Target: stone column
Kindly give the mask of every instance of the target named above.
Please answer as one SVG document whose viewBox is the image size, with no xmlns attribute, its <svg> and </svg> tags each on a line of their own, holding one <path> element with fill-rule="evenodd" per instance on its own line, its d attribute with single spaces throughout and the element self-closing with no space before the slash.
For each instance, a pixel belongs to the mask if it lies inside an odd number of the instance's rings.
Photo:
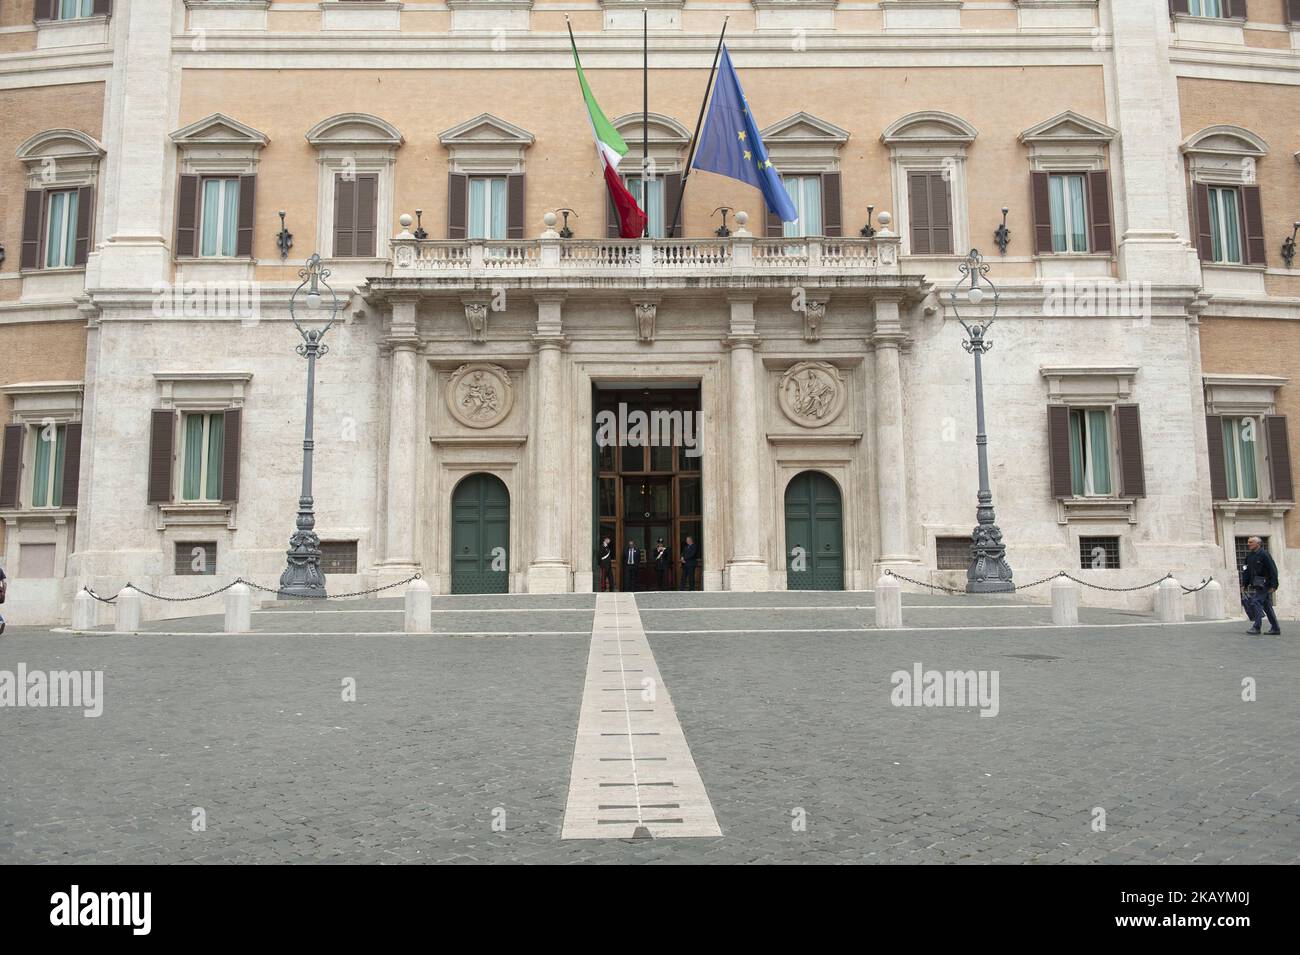
<svg viewBox="0 0 1300 955">
<path fill-rule="evenodd" d="M 874 349 L 876 466 L 875 474 L 878 508 L 879 566 L 917 560 L 910 550 L 905 438 L 900 350 L 906 336 L 902 327 L 899 303 L 895 301 L 876 301 L 873 333 L 871 343 Z"/>
<path fill-rule="evenodd" d="M 533 414 L 534 425 L 530 439 L 536 471 L 526 485 L 532 517 L 532 554 L 527 573 L 527 585 L 529 593 L 564 593 L 573 589 L 570 563 L 565 558 L 564 535 L 566 504 L 572 499 L 569 490 L 574 478 L 566 466 L 568 441 L 563 354 L 567 343 L 562 333 L 562 295 L 538 297 L 537 333 L 533 336 L 538 351 L 534 367 L 536 404 Z"/>
<path fill-rule="evenodd" d="M 171 255 L 169 250 L 170 198 L 173 194 L 174 149 L 168 137 L 173 114 L 172 5 L 168 0 L 132 0 L 115 8 L 109 25 L 114 46 L 113 66 L 105 89 L 105 154 L 95 198 L 101 207 L 96 235 L 103 237 L 99 252 L 88 261 L 87 286 L 143 288 L 171 279 Z"/>
<path fill-rule="evenodd" d="M 1189 226 L 1183 158 L 1178 148 L 1183 138 L 1178 107 L 1177 79 L 1170 59 L 1170 22 L 1167 4 L 1154 2 L 1108 3 L 1113 44 L 1114 71 L 1110 78 L 1110 120 L 1121 133 L 1111 145 L 1112 184 L 1116 194 L 1118 257 L 1121 278 L 1164 284 L 1199 284 L 1199 266 L 1188 240 Z"/>
<path fill-rule="evenodd" d="M 753 296 L 730 298 L 731 320 L 726 344 L 730 348 L 729 381 L 730 405 L 728 443 L 730 483 L 730 545 L 726 569 L 726 589 L 741 591 L 757 591 L 770 589 L 769 571 L 762 553 L 761 528 L 765 526 L 760 502 L 761 450 L 759 445 L 758 408 L 754 352 L 759 340 L 755 332 Z"/>
<path fill-rule="evenodd" d="M 419 418 L 420 399 L 418 391 L 419 341 L 416 325 L 416 301 L 393 301 L 389 336 L 385 339 L 391 349 L 389 373 L 389 410 L 385 553 L 383 564 L 386 570 L 403 573 L 414 572 L 416 567 L 414 530 L 417 522 L 418 438 L 416 423 Z"/>
</svg>

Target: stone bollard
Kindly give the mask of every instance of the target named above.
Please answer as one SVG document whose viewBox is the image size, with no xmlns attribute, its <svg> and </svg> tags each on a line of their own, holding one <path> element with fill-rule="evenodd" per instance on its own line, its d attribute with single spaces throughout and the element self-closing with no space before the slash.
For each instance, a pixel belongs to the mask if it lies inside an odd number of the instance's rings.
<svg viewBox="0 0 1300 955">
<path fill-rule="evenodd" d="M 431 591 L 429 585 L 421 577 L 410 582 L 405 594 L 405 633 L 431 633 Z"/>
<path fill-rule="evenodd" d="M 1067 577 L 1059 576 L 1053 580 L 1050 590 L 1051 594 L 1052 619 L 1054 626 L 1078 626 L 1081 589 L 1077 583 Z"/>
<path fill-rule="evenodd" d="M 1217 580 L 1211 579 L 1209 583 L 1196 594 L 1196 601 L 1197 615 L 1203 618 L 1214 620 L 1220 620 L 1225 619 L 1225 610 L 1223 589 Z"/>
<path fill-rule="evenodd" d="M 224 633 L 246 633 L 251 631 L 251 589 L 243 583 L 236 583 L 226 591 L 225 600 Z"/>
<path fill-rule="evenodd" d="M 78 631 L 93 630 L 97 625 L 98 601 L 89 594 L 86 590 L 82 589 L 75 596 L 73 601 L 72 624 L 72 629 Z"/>
<path fill-rule="evenodd" d="M 1155 601 L 1156 615 L 1161 622 L 1168 623 L 1183 622 L 1185 618 L 1184 597 L 1181 586 L 1176 579 L 1170 577 L 1163 580 L 1158 586 Z"/>
<path fill-rule="evenodd" d="M 131 632 L 138 631 L 140 627 L 142 598 L 140 593 L 128 585 L 122 589 L 115 599 L 116 617 L 114 628 L 116 632 Z"/>
<path fill-rule="evenodd" d="M 898 580 L 890 575 L 882 575 L 876 582 L 874 595 L 875 627 L 882 629 L 902 629 L 901 585 Z"/>
</svg>

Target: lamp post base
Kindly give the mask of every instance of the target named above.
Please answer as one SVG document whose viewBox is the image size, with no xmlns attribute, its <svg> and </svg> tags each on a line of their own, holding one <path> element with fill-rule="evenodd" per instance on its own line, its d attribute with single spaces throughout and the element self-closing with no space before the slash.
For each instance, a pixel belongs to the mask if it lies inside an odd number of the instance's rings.
<svg viewBox="0 0 1300 955">
<path fill-rule="evenodd" d="M 1011 593 L 1015 591 L 1012 571 L 1006 557 L 1006 548 L 1000 528 L 996 526 L 990 493 L 982 490 L 979 495 L 980 503 L 977 512 L 978 523 L 972 532 L 971 563 L 967 573 L 968 580 L 966 592 L 976 594 Z"/>
<path fill-rule="evenodd" d="M 280 577 L 279 599 L 301 599 L 322 598 L 326 597 L 325 577 L 320 568 L 320 551 L 319 540 L 314 531 L 298 529 L 291 538 L 286 568 Z"/>
</svg>

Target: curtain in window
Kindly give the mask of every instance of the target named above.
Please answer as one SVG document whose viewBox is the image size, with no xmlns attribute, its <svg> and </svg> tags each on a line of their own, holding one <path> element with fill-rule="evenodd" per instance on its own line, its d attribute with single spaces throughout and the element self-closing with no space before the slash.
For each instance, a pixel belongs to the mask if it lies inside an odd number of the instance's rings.
<svg viewBox="0 0 1300 955">
<path fill-rule="evenodd" d="M 820 177 L 811 176 L 793 176 L 784 178 L 783 183 L 798 213 L 796 221 L 783 223 L 783 234 L 787 237 L 799 237 L 822 234 Z"/>
<path fill-rule="evenodd" d="M 1082 413 L 1078 411 L 1071 411 L 1069 418 L 1070 428 L 1070 460 L 1072 493 L 1077 496 L 1085 495 L 1086 491 L 1084 471 L 1084 458 L 1083 421 Z"/>
<path fill-rule="evenodd" d="M 1251 419 L 1243 419 L 1238 424 L 1243 432 L 1243 439 L 1249 436 L 1252 440 L 1241 440 L 1239 456 L 1241 477 L 1241 497 L 1247 499 L 1257 499 L 1259 494 L 1256 465 L 1256 445 L 1254 438 L 1258 433 L 1257 428 L 1258 422 Z M 1252 422 L 1247 433 L 1244 429 L 1247 421 Z"/>
<path fill-rule="evenodd" d="M 209 425 L 208 430 L 207 467 L 205 478 L 205 499 L 218 500 L 221 496 L 221 483 L 222 477 L 224 416 L 220 414 L 213 414 L 208 416 Z"/>
<path fill-rule="evenodd" d="M 52 268 L 70 266 L 75 260 L 75 228 L 78 195 L 77 191 L 61 192 L 50 193 L 47 218 L 46 253 L 45 267 Z"/>
<path fill-rule="evenodd" d="M 1237 453 L 1238 455 L 1236 420 L 1225 417 L 1222 422 L 1225 467 L 1227 482 L 1228 499 L 1236 499 L 1240 497 L 1240 490 L 1238 478 Z"/>
<path fill-rule="evenodd" d="M 1067 252 L 1067 238 L 1065 229 L 1066 215 L 1064 180 L 1061 176 L 1050 176 L 1049 181 L 1050 214 L 1052 237 L 1052 247 L 1054 252 Z M 1074 416 L 1072 414 L 1072 425 Z"/>
<path fill-rule="evenodd" d="M 1224 439 L 1224 457 L 1229 499 L 1257 499 L 1259 494 L 1256 462 L 1256 449 L 1254 441 L 1255 427 L 1252 419 L 1224 418 L 1222 423 Z"/>
<path fill-rule="evenodd" d="M 93 0 L 60 0 L 58 15 L 60 19 L 72 19 L 91 16 L 93 12 Z"/>
<path fill-rule="evenodd" d="M 48 488 L 51 462 L 52 441 L 46 438 L 47 429 L 42 427 L 36 427 L 36 442 L 33 483 L 32 490 L 32 507 L 46 507 L 49 502 Z"/>
<path fill-rule="evenodd" d="M 223 185 L 223 204 L 221 256 L 235 256 L 238 227 L 239 180 L 224 180 Z"/>
<path fill-rule="evenodd" d="M 201 500 L 202 459 L 204 415 L 198 414 L 185 415 L 185 437 L 182 488 L 182 500 Z"/>
<path fill-rule="evenodd" d="M 1210 193 L 1211 203 L 1210 220 L 1213 257 L 1216 262 L 1236 263 L 1241 261 L 1238 208 L 1236 190 L 1229 188 L 1211 188 Z"/>
<path fill-rule="evenodd" d="M 201 222 L 201 237 L 200 254 L 204 256 L 218 256 L 218 235 L 222 220 L 220 203 L 221 199 L 221 180 L 215 179 L 203 180 L 203 192 Z"/>
<path fill-rule="evenodd" d="M 1082 176 L 1069 176 L 1068 180 L 1071 209 L 1071 236 L 1072 242 L 1070 250 L 1076 252 L 1086 252 L 1088 247 L 1085 231 L 1087 219 L 1085 207 L 1085 199 L 1084 180 Z"/>
<path fill-rule="evenodd" d="M 1106 495 L 1112 493 L 1111 484 L 1108 417 L 1110 412 L 1106 410 L 1088 410 L 1089 466 L 1093 494 Z"/>
<path fill-rule="evenodd" d="M 503 178 L 493 178 L 491 182 L 491 205 L 490 234 L 487 238 L 498 239 L 504 239 L 507 234 L 507 181 Z"/>
<path fill-rule="evenodd" d="M 643 198 L 642 191 L 642 181 L 639 177 L 628 180 L 629 190 L 638 204 L 647 215 L 648 221 L 647 230 L 650 237 L 660 238 L 664 236 L 663 180 L 656 177 L 649 180 L 649 193 L 648 198 Z"/>
<path fill-rule="evenodd" d="M 468 238 L 501 239 L 506 238 L 507 226 L 507 181 L 503 178 L 471 178 L 469 182 L 469 219 Z"/>
</svg>

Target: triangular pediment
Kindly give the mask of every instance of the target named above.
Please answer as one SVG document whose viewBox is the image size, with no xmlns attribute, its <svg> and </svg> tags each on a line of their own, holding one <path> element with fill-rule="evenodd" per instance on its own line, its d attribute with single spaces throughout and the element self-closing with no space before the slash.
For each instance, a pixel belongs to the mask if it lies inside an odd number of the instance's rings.
<svg viewBox="0 0 1300 955">
<path fill-rule="evenodd" d="M 800 111 L 769 126 L 760 132 L 764 143 L 815 144 L 831 144 L 840 145 L 847 141 L 850 135 L 848 131 L 804 111 Z"/>
<path fill-rule="evenodd" d="M 264 146 L 269 142 L 269 138 L 263 133 L 224 114 L 217 112 L 188 125 L 172 133 L 170 137 L 178 146 L 198 143 L 231 145 Z"/>
<path fill-rule="evenodd" d="M 1019 138 L 1023 143 L 1094 143 L 1111 141 L 1118 135 L 1117 131 L 1106 125 L 1084 116 L 1070 109 L 1022 132 Z"/>
<path fill-rule="evenodd" d="M 446 146 L 463 145 L 510 145 L 524 147 L 531 145 L 535 138 L 532 133 L 514 124 L 488 113 L 482 113 L 477 116 L 459 124 L 439 134 L 439 141 Z"/>
</svg>

